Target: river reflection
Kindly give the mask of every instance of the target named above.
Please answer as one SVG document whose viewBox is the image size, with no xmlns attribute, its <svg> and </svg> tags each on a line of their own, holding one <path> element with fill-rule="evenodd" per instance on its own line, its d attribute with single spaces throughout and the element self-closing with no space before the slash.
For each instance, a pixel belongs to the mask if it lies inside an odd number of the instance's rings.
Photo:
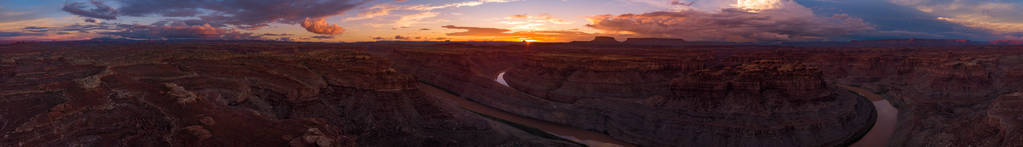
<svg viewBox="0 0 1023 147">
<path fill-rule="evenodd" d="M 857 93 L 860 95 L 872 100 L 876 110 L 877 110 L 877 120 L 875 124 L 867 134 L 863 138 L 852 145 L 852 147 L 880 147 L 887 146 L 888 142 L 895 130 L 897 119 L 898 110 L 894 107 L 891 104 L 888 100 L 882 98 L 881 96 L 862 88 L 846 86 L 841 86 Z"/>
</svg>

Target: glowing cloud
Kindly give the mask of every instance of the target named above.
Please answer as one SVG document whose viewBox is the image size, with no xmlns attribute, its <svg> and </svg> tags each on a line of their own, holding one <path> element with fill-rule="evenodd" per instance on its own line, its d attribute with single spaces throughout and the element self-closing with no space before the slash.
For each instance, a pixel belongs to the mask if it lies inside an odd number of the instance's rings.
<svg viewBox="0 0 1023 147">
<path fill-rule="evenodd" d="M 327 24 L 325 20 L 325 18 L 318 18 L 314 19 L 306 18 L 301 25 L 303 27 L 308 31 L 313 33 L 320 34 L 333 35 L 340 34 L 344 32 L 343 28 L 335 24 Z"/>
</svg>

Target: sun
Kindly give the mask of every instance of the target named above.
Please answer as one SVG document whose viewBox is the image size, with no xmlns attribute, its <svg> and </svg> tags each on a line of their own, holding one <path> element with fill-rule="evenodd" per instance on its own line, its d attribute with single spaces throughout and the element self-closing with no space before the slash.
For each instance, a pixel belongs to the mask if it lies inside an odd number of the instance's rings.
<svg viewBox="0 0 1023 147">
<path fill-rule="evenodd" d="M 520 41 L 525 42 L 539 42 L 540 40 L 533 38 L 525 37 L 527 38 L 516 38 Z"/>
</svg>

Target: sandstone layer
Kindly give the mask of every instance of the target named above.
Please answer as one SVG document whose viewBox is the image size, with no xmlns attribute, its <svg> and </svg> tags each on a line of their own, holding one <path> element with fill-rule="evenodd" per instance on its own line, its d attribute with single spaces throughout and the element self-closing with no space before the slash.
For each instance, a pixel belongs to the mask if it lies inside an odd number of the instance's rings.
<svg viewBox="0 0 1023 147">
<path fill-rule="evenodd" d="M 71 42 L 48 44 L 24 44 L 1 46 L 0 93 L 0 146 L 564 146 L 573 144 L 536 137 L 498 122 L 488 120 L 436 98 L 426 96 L 416 88 L 417 81 L 412 76 L 396 72 L 386 59 L 334 45 L 258 42 L 188 42 L 114 43 Z"/>
<path fill-rule="evenodd" d="M 846 145 L 858 139 L 874 122 L 874 109 L 868 100 L 833 87 L 824 80 L 820 70 L 806 65 L 769 60 L 748 62 L 743 64 L 727 64 L 715 59 L 714 54 L 698 51 L 656 55 L 657 51 L 639 55 L 610 50 L 585 50 L 589 52 L 609 52 L 605 53 L 585 53 L 568 50 L 538 51 L 527 54 L 512 54 L 526 58 L 522 64 L 511 67 L 504 77 L 512 87 L 505 87 L 486 77 L 470 75 L 476 70 L 468 65 L 473 64 L 475 56 L 454 53 L 471 52 L 475 49 L 436 49 L 427 54 L 419 54 L 428 51 L 414 50 L 396 51 L 391 59 L 398 63 L 420 63 L 399 68 L 420 77 L 426 82 L 445 88 L 480 103 L 524 116 L 604 133 L 621 140 L 641 146 L 670 146 L 683 144 L 697 146 L 736 146 L 759 145 L 784 146 L 835 146 Z M 433 59 L 427 63 L 423 59 Z"/>
</svg>

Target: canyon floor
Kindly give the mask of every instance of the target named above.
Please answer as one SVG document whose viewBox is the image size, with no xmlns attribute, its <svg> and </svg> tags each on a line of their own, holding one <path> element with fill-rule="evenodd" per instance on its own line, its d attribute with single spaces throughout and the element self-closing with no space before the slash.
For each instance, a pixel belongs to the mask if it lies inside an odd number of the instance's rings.
<svg viewBox="0 0 1023 147">
<path fill-rule="evenodd" d="M 0 45 L 0 124 L 0 146 L 1021 146 L 1023 141 L 1023 51 L 1023 46 L 968 45 L 956 46 L 840 46 L 728 45 L 647 46 L 612 44 L 532 43 L 300 43 L 253 41 L 80 41 L 68 42 L 23 43 Z"/>
</svg>

